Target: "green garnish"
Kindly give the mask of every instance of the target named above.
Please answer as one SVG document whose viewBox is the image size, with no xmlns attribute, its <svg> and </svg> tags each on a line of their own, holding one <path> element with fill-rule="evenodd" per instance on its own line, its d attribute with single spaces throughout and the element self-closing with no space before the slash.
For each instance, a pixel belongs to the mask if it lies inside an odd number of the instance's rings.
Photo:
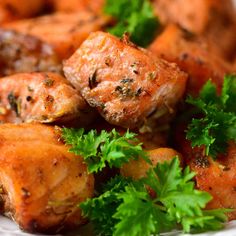
<svg viewBox="0 0 236 236">
<path fill-rule="evenodd" d="M 192 146 L 205 146 L 205 155 L 209 155 L 215 158 L 219 153 L 225 153 L 228 146 L 228 141 L 236 141 L 236 76 L 232 75 L 227 75 L 229 76 L 225 76 L 222 91 L 220 96 L 217 95 L 216 87 L 210 80 L 206 83 L 202 89 L 198 98 L 188 97 L 187 103 L 194 105 L 198 110 L 198 114 L 202 117 L 192 119 L 192 122 L 188 125 L 187 134 L 187 139 L 191 140 Z"/>
<path fill-rule="evenodd" d="M 151 166 L 146 177 L 139 180 L 133 180 L 119 175 L 105 184 L 98 196 L 87 200 L 78 206 L 82 209 L 83 216 L 88 217 L 94 226 L 95 231 L 98 235 L 111 236 L 147 236 L 174 229 L 180 226 L 184 232 L 195 232 L 221 229 L 227 218 L 225 214 L 230 211 L 225 209 L 209 210 L 203 210 L 212 198 L 209 193 L 195 189 L 194 182 L 192 179 L 195 175 L 188 167 L 184 170 L 181 169 L 180 163 L 178 157 L 174 157 L 172 161 L 158 164 L 155 167 Z M 69 151 L 82 156 L 87 164 L 89 172 L 97 172 L 102 170 L 105 166 L 114 167 L 120 167 L 125 163 L 132 159 L 142 157 L 151 164 L 149 160 L 146 152 L 142 150 L 141 144 L 134 144 L 138 141 L 135 134 L 128 131 L 122 136 L 113 129 L 111 132 L 103 131 L 99 134 L 94 130 L 90 130 L 86 135 L 84 129 L 74 129 L 62 128 L 62 137 L 68 145 L 72 145 Z"/>
<path fill-rule="evenodd" d="M 72 146 L 69 150 L 77 155 L 81 155 L 84 159 L 85 163 L 87 164 L 89 173 L 96 172 L 100 171 L 107 166 L 120 168 L 123 164 L 128 162 L 131 159 L 136 159 L 140 157 L 144 158 L 149 163 L 148 155 L 142 149 L 142 143 L 137 144 L 136 134 L 128 131 L 122 136 L 114 129 L 110 132 L 103 130 L 99 135 L 96 130 L 92 130 L 87 133 L 85 133 L 84 129 L 74 129 L 62 128 L 62 137 L 68 145 Z"/>
<path fill-rule="evenodd" d="M 215 210 L 202 210 L 212 198 L 208 193 L 194 189 L 194 183 L 191 179 L 194 177 L 194 173 L 190 172 L 189 167 L 182 171 L 178 158 L 176 157 L 170 163 L 164 162 L 149 170 L 146 177 L 138 181 L 133 180 L 118 176 L 108 182 L 105 186 L 103 191 L 100 196 L 88 200 L 80 205 L 84 215 L 90 219 L 94 226 L 95 230 L 98 235 L 111 236 L 148 236 L 176 228 L 179 224 L 184 232 L 216 230 L 221 229 L 227 218 L 224 214 L 230 210 L 221 209 Z M 151 197 L 148 190 L 147 185 L 155 192 L 155 197 Z"/>
<path fill-rule="evenodd" d="M 124 192 L 126 186 L 133 182 L 129 179 L 123 177 L 119 175 L 109 181 L 103 188 L 101 195 L 97 197 L 89 199 L 84 202 L 79 206 L 82 210 L 84 216 L 88 217 L 93 224 L 94 229 L 96 234 L 106 236 L 113 235 L 114 227 L 119 221 L 112 217 L 116 212 L 118 207 L 122 202 L 117 196 L 118 193 Z"/>
<path fill-rule="evenodd" d="M 110 28 L 108 28 L 108 32 L 117 36 L 120 37 L 127 31 L 130 35 L 130 39 L 135 43 L 140 46 L 144 47 L 151 43 L 154 38 L 156 34 L 159 23 L 158 19 L 154 14 L 152 6 L 149 0 L 121 0 L 117 1 L 113 0 L 107 0 L 104 8 L 104 12 L 109 15 L 113 16 L 117 21 L 116 25 Z"/>
</svg>

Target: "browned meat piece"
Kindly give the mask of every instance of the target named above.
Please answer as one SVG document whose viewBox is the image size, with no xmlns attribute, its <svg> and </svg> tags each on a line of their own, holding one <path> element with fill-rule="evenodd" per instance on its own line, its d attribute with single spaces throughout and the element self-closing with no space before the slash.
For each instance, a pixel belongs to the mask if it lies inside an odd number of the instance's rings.
<svg viewBox="0 0 236 236">
<path fill-rule="evenodd" d="M 215 43 L 220 51 L 221 51 L 221 55 L 228 60 L 228 59 L 232 59 L 233 55 L 236 50 L 236 9 L 233 5 L 233 1 L 231 0 L 224 0 L 226 1 L 218 0 L 211 0 L 216 7 L 215 9 L 213 8 L 210 13 L 212 13 L 211 16 L 208 26 L 203 34 L 203 37 L 211 43 Z"/>
<path fill-rule="evenodd" d="M 204 32 L 209 25 L 210 20 L 216 12 L 223 14 L 223 12 L 230 15 L 233 13 L 232 8 L 232 0 L 225 0 L 224 2 L 220 0 L 194 0 L 190 1 L 180 0 L 153 0 L 153 4 L 155 8 L 156 12 L 160 19 L 164 23 L 170 23 L 174 22 L 180 25 L 187 30 L 194 32 L 198 34 Z"/>
<path fill-rule="evenodd" d="M 197 34 L 202 35 L 210 41 L 216 43 L 223 56 L 227 57 L 227 58 L 231 56 L 232 50 L 236 49 L 236 16 L 232 1 L 233 0 L 193 0 L 189 1 L 181 0 L 152 0 L 157 14 L 163 23 L 174 23 L 178 24 L 184 28 L 189 31 Z"/>
<path fill-rule="evenodd" d="M 130 131 L 137 134 L 137 138 L 139 142 L 143 143 L 143 148 L 147 150 L 150 150 L 158 148 L 167 146 L 168 137 L 169 135 L 168 130 L 169 132 L 169 126 L 165 124 L 166 125 L 162 125 L 158 123 L 157 124 L 161 126 L 153 129 L 154 130 L 149 130 L 146 132 L 141 133 L 140 130 L 136 129 Z M 121 127 L 115 126 L 111 124 L 110 124 L 103 119 L 99 120 L 97 116 L 96 123 L 94 122 L 89 125 L 88 129 L 96 129 L 99 133 L 103 130 L 110 132 L 115 128 L 119 133 L 123 135 L 127 130 Z"/>
<path fill-rule="evenodd" d="M 8 30 L 0 29 L 0 76 L 10 75 L 21 72 L 31 72 L 44 71 L 61 72 L 61 63 L 55 52 L 53 50 L 51 46 L 32 36 L 27 35 Z"/>
<path fill-rule="evenodd" d="M 122 175 L 126 177 L 130 177 L 134 179 L 141 179 L 139 178 L 145 177 L 146 173 L 150 167 L 150 165 L 143 159 L 141 158 L 137 160 L 133 160 L 126 164 L 122 166 L 122 167 L 120 171 Z M 178 156 L 181 161 L 182 157 L 178 152 L 173 149 L 169 148 L 156 148 L 158 149 L 149 150 L 148 152 L 152 165 L 155 166 L 159 163 L 161 163 L 167 161 L 171 161 L 174 157 Z"/>
<path fill-rule="evenodd" d="M 57 13 L 50 15 L 42 16 L 37 18 L 17 21 L 4 25 L 5 28 L 12 29 L 24 33 L 35 36 L 52 46 L 54 49 L 62 59 L 67 58 L 72 55 L 72 54 L 88 36 L 90 32 L 96 31 L 101 29 L 108 23 L 108 18 L 103 16 L 97 15 L 89 11 L 83 11 L 79 13 Z"/>
<path fill-rule="evenodd" d="M 202 158 L 196 155 L 200 152 L 195 152 L 195 155 L 193 155 L 188 164 L 190 165 L 191 169 L 197 173 L 196 179 L 197 187 L 202 190 L 209 192 L 213 196 L 213 200 L 209 203 L 207 207 L 208 209 L 227 208 L 236 209 L 236 193 L 235 189 L 236 183 L 236 174 L 235 176 L 236 170 L 236 145 L 235 143 L 230 146 L 227 155 L 218 158 L 217 162 L 210 158 L 202 157 Z M 236 211 L 232 211 L 234 212 L 228 214 L 230 220 L 236 220 Z"/>
<path fill-rule="evenodd" d="M 78 207 L 78 204 L 93 195 L 94 183 L 93 176 L 88 174 L 86 165 L 83 164 L 83 159 L 68 152 L 68 148 L 62 142 L 58 141 L 59 136 L 58 131 L 52 127 L 36 124 L 24 124 L 18 125 L 8 124 L 0 125 L 0 211 L 9 217 L 13 218 L 23 230 L 31 232 L 57 232 L 63 229 L 77 226 L 84 222 L 81 215 L 81 211 Z"/>
<path fill-rule="evenodd" d="M 154 132 L 147 132 L 142 134 L 138 134 L 137 139 L 138 137 L 139 141 L 143 143 L 143 148 L 147 150 L 150 150 L 158 148 L 167 146 L 168 134 L 167 130 L 166 132 L 156 131 L 152 131 Z"/>
<path fill-rule="evenodd" d="M 45 0 L 1 0 L 0 3 L 0 24 L 4 22 L 12 21 L 18 19 L 35 16 L 37 14 L 43 9 L 44 3 Z"/>
<path fill-rule="evenodd" d="M 126 39 L 121 40 L 107 33 L 99 32 L 95 32 L 90 35 L 72 57 L 64 63 L 64 71 L 69 81 L 80 91 L 82 95 L 91 106 L 96 107 L 101 114 L 109 123 L 124 127 L 128 127 L 132 128 L 143 124 L 147 117 L 152 115 L 158 110 L 166 107 L 172 112 L 175 105 L 181 98 L 185 90 L 186 76 L 175 64 L 170 64 L 163 60 L 154 58 L 147 51 L 132 44 Z"/>
<path fill-rule="evenodd" d="M 51 73 L 24 73 L 20 74 L 17 74 L 7 77 L 0 78 L 0 122 L 12 122 L 14 123 L 29 122 L 52 123 L 50 122 L 62 123 L 67 122 L 72 120 L 76 120 L 77 124 L 82 125 L 87 124 L 92 118 L 90 109 L 86 103 L 65 78 L 57 74 Z"/>
<path fill-rule="evenodd" d="M 182 30 L 175 25 L 169 25 L 161 35 L 151 44 L 149 48 L 155 55 L 164 59 L 168 61 L 177 63 L 181 69 L 189 74 L 189 78 L 187 88 L 187 93 L 197 94 L 201 88 L 206 82 L 210 78 L 217 86 L 219 90 L 222 86 L 224 75 L 228 73 L 232 72 L 232 66 L 223 60 L 217 53 L 214 47 L 209 45 L 204 41 Z"/>
<path fill-rule="evenodd" d="M 236 143 L 231 143 L 225 155 L 218 155 L 217 160 L 213 160 L 211 157 L 207 157 L 203 155 L 203 148 L 197 148 L 199 147 L 192 148 L 190 142 L 185 139 L 185 134 L 186 126 L 182 126 L 180 125 L 177 130 L 176 135 L 175 141 L 178 146 L 178 149 L 182 154 L 186 164 L 190 165 L 191 170 L 196 173 L 196 185 L 198 189 L 209 192 L 213 196 L 213 200 L 207 205 L 207 209 L 228 208 L 236 209 L 236 193 L 235 189 L 236 183 Z M 229 220 L 236 220 L 236 211 L 232 211 L 234 212 L 228 213 Z"/>
<path fill-rule="evenodd" d="M 73 12 L 75 11 L 80 12 L 78 11 L 88 10 L 96 12 L 96 13 L 101 12 L 102 12 L 102 10 L 105 0 L 97 0 L 93 1 L 89 0 L 66 0 L 68 1 L 62 0 L 52 0 L 52 3 L 56 11 Z"/>
</svg>

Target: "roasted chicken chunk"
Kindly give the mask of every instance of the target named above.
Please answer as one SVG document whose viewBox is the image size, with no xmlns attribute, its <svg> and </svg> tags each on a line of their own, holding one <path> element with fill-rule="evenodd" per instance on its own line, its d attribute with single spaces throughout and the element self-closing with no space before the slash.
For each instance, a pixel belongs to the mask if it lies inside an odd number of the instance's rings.
<svg viewBox="0 0 236 236">
<path fill-rule="evenodd" d="M 0 211 L 9 217 L 13 218 L 23 230 L 31 232 L 57 232 L 68 227 L 74 227 L 84 222 L 78 204 L 93 195 L 94 181 L 93 176 L 87 173 L 87 168 L 80 156 L 75 156 L 68 152 L 68 148 L 58 139 L 60 137 L 58 132 L 55 128 L 37 124 L 24 124 L 18 125 L 8 124 L 0 125 Z"/>
<path fill-rule="evenodd" d="M 27 34 L 35 36 L 52 46 L 56 52 L 57 52 L 61 59 L 65 59 L 72 55 L 72 54 L 88 36 L 90 32 L 96 31 L 102 29 L 107 23 L 109 19 L 106 17 L 99 15 L 97 15 L 89 11 L 83 11 L 79 13 L 55 13 L 51 15 L 42 16 L 36 18 L 17 21 L 4 25 L 5 28 L 11 29 Z"/>
<path fill-rule="evenodd" d="M 153 114 L 158 110 L 165 108 L 172 112 L 176 104 L 181 98 L 185 89 L 186 79 L 186 75 L 174 64 L 169 63 L 161 59 L 154 58 L 149 52 L 130 43 L 126 37 L 121 40 L 107 33 L 101 32 L 95 32 L 90 35 L 72 57 L 67 60 L 64 65 L 64 71 L 67 78 L 78 90 L 85 99 L 92 107 L 96 107 L 100 113 L 109 123 L 120 126 L 132 128 L 143 124 L 147 118 Z"/>
<path fill-rule="evenodd" d="M 18 19 L 29 17 L 31 17 L 39 13 L 40 13 L 44 6 L 45 0 L 1 0 L 0 3 L 0 24 L 5 22 L 12 21 Z"/>
<path fill-rule="evenodd" d="M 43 42 L 35 37 L 9 30 L 0 29 L 0 76 L 10 75 L 15 73 L 24 72 L 33 72 L 44 71 L 61 72 L 61 63 L 57 55 L 49 44 Z"/>
<path fill-rule="evenodd" d="M 199 38 L 192 35 L 185 31 L 180 29 L 177 25 L 171 24 L 164 31 L 161 35 L 157 37 L 155 41 L 151 44 L 149 48 L 156 56 L 161 57 L 166 60 L 170 62 L 176 62 L 181 69 L 189 74 L 189 78 L 187 86 L 187 93 L 193 94 L 197 94 L 205 83 L 210 79 L 217 85 L 218 89 L 222 87 L 224 75 L 233 71 L 232 66 L 220 57 L 216 50 L 214 46 L 210 45 L 205 41 Z"/>
<path fill-rule="evenodd" d="M 7 122 L 18 123 L 25 122 L 29 123 L 29 122 L 52 123 L 52 122 L 63 123 L 74 120 L 80 125 L 85 125 L 91 120 L 92 114 L 89 107 L 83 99 L 70 84 L 65 78 L 58 74 L 52 73 L 20 73 L 11 76 L 0 78 L 0 121 L 4 123 Z"/>
</svg>

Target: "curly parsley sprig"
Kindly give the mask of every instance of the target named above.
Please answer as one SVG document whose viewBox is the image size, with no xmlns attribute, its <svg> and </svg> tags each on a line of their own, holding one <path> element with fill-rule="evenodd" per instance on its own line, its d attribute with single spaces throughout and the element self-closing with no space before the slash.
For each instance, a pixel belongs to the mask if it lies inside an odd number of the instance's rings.
<svg viewBox="0 0 236 236">
<path fill-rule="evenodd" d="M 111 132 L 104 131 L 103 129 L 99 135 L 96 130 L 91 130 L 86 134 L 84 129 L 76 129 L 62 128 L 62 137 L 65 141 L 67 145 L 71 145 L 72 146 L 69 150 L 77 155 L 81 155 L 84 159 L 85 163 L 87 164 L 89 173 L 97 172 L 100 171 L 107 166 L 120 168 L 123 164 L 129 162 L 130 159 L 136 159 L 140 156 L 148 162 L 150 162 L 146 153 L 142 148 L 142 143 L 135 144 L 139 141 L 136 138 L 136 134 L 128 131 L 124 135 L 120 135 L 114 128 Z"/>
<path fill-rule="evenodd" d="M 219 154 L 225 152 L 228 146 L 228 141 L 236 141 L 236 76 L 232 75 L 227 75 L 229 76 L 225 76 L 222 90 L 221 95 L 217 95 L 216 87 L 210 80 L 206 83 L 202 89 L 198 98 L 194 98 L 190 96 L 187 99 L 187 103 L 194 105 L 198 109 L 198 113 L 201 118 L 194 118 L 188 126 L 187 133 L 186 137 L 191 141 L 193 147 L 198 146 L 205 146 L 205 154 L 210 156 L 215 157 Z"/>
<path fill-rule="evenodd" d="M 202 210 L 212 198 L 208 193 L 194 189 L 194 183 L 192 179 L 194 175 L 187 167 L 183 172 L 177 157 L 169 163 L 165 162 L 149 170 L 146 177 L 138 181 L 131 180 L 121 176 L 117 176 L 106 184 L 102 193 L 97 197 L 90 199 L 79 205 L 84 215 L 89 218 L 92 222 L 98 235 L 111 236 L 148 236 L 176 228 L 178 225 L 182 226 L 184 232 L 217 230 L 223 227 L 223 223 L 227 218 L 224 214 L 229 211 L 224 209 L 212 210 Z M 148 190 L 147 185 L 155 192 L 156 197 L 151 197 Z"/>
<path fill-rule="evenodd" d="M 149 0 L 121 0 L 117 1 L 113 0 L 107 0 L 104 8 L 104 12 L 109 15 L 113 16 L 117 21 L 115 26 L 108 28 L 108 32 L 120 37 L 126 32 L 130 33 L 131 40 L 138 45 L 144 47 L 148 45 L 152 41 L 156 34 L 159 23 L 158 19 L 154 14 L 153 8 Z"/>
<path fill-rule="evenodd" d="M 184 232 L 195 232 L 213 230 L 217 230 L 223 227 L 223 223 L 227 218 L 225 213 L 231 211 L 226 209 L 208 210 L 204 210 L 207 204 L 212 198 L 209 193 L 195 189 L 195 185 L 192 179 L 195 174 L 190 171 L 189 167 L 182 171 L 179 160 L 176 156 L 171 162 L 160 163 L 155 166 L 151 165 L 146 177 L 139 180 L 133 180 L 119 175 L 105 184 L 101 193 L 96 197 L 87 200 L 78 206 L 82 209 L 83 216 L 88 217 L 94 226 L 97 235 L 112 236 L 148 236 L 162 232 L 182 227 Z M 85 134 L 85 129 L 72 129 L 62 128 L 62 137 L 68 145 L 71 145 L 70 151 L 78 155 L 82 156 L 87 164 L 89 172 L 96 172 L 101 171 L 105 166 L 114 167 L 120 167 L 125 163 L 132 159 L 142 157 L 151 164 L 149 160 L 146 152 L 142 150 L 142 144 L 137 144 L 136 134 L 127 131 L 123 136 L 113 129 L 111 132 L 103 131 L 99 134 L 94 129 Z"/>
</svg>

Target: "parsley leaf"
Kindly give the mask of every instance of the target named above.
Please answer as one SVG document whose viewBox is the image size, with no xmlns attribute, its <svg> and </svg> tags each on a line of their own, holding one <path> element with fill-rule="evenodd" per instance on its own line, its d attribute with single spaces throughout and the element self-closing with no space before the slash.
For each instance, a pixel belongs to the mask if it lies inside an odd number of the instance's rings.
<svg viewBox="0 0 236 236">
<path fill-rule="evenodd" d="M 108 28 L 108 32 L 120 37 L 127 31 L 130 35 L 132 41 L 138 45 L 144 47 L 148 45 L 152 41 L 156 34 L 157 29 L 159 24 L 157 17 L 154 15 L 152 6 L 149 0 L 121 0 L 117 1 L 111 0 L 107 0 L 104 8 L 104 12 L 116 18 L 117 23 L 114 27 Z"/>
<path fill-rule="evenodd" d="M 131 181 L 130 179 L 119 176 L 116 176 L 107 183 L 104 187 L 102 192 L 100 196 L 95 198 L 89 199 L 78 206 L 82 209 L 82 211 L 84 216 L 89 218 L 93 223 L 94 228 L 95 232 L 99 235 L 108 236 L 113 234 L 114 226 L 119 222 L 115 218 L 111 217 L 116 211 L 117 207 L 121 204 L 121 200 L 117 198 L 117 193 L 124 192 L 125 188 Z"/>
<path fill-rule="evenodd" d="M 210 156 L 215 157 L 220 153 L 224 153 L 228 146 L 228 141 L 232 140 L 236 142 L 236 105 L 235 107 L 236 99 L 236 76 L 232 75 L 227 75 L 229 76 L 225 76 L 222 91 L 220 96 L 217 95 L 216 87 L 210 80 L 205 84 L 200 93 L 198 98 L 194 98 L 190 96 L 186 99 L 187 103 L 191 104 L 198 108 L 198 113 L 201 118 L 193 119 L 191 123 L 188 126 L 186 138 L 192 141 L 192 147 L 205 145 L 205 154 Z"/>
<path fill-rule="evenodd" d="M 135 159 L 139 157 L 143 158 L 148 162 L 150 162 L 146 153 L 142 149 L 142 143 L 137 144 L 136 134 L 128 131 L 122 136 L 114 129 L 110 132 L 106 132 L 104 129 L 99 135 L 96 130 L 90 130 L 86 135 L 84 129 L 74 129 L 62 128 L 62 137 L 68 145 L 72 146 L 69 150 L 77 155 L 81 155 L 84 159 L 85 163 L 87 164 L 89 173 L 96 172 L 100 171 L 107 166 L 112 167 L 116 167 L 118 168 L 122 166 L 122 164 L 127 163 L 131 159 Z"/>
<path fill-rule="evenodd" d="M 170 163 L 160 163 L 155 167 L 149 170 L 146 177 L 137 181 L 118 176 L 107 183 L 101 195 L 96 198 L 90 199 L 80 205 L 84 215 L 88 217 L 95 224 L 96 233 L 100 235 L 127 236 L 148 236 L 176 228 L 178 224 L 182 226 L 184 232 L 195 232 L 211 230 L 217 230 L 223 227 L 222 223 L 226 221 L 225 213 L 229 211 L 224 209 L 212 210 L 203 210 L 212 197 L 206 192 L 195 190 L 193 181 L 194 173 L 190 172 L 189 167 L 182 171 L 179 160 L 176 156 Z M 151 197 L 149 193 L 150 187 L 155 193 L 155 197 Z"/>
<path fill-rule="evenodd" d="M 117 212 L 112 216 L 119 221 L 115 226 L 115 230 L 113 234 L 115 236 L 124 236 L 129 235 L 131 236 L 136 235 L 149 236 L 152 234 L 160 232 L 163 228 L 170 229 L 169 223 L 171 225 L 170 219 L 168 219 L 168 216 L 150 197 L 144 186 L 143 185 L 143 189 L 138 190 L 133 186 L 129 186 L 125 188 L 125 192 L 118 194 L 118 199 L 122 199 L 122 202 L 117 209 Z"/>
<path fill-rule="evenodd" d="M 222 90 L 222 94 L 221 99 L 226 111 L 236 113 L 236 104 L 235 106 L 236 100 L 236 76 L 234 75 L 227 75 L 225 78 L 225 82 L 224 82 Z"/>
</svg>

